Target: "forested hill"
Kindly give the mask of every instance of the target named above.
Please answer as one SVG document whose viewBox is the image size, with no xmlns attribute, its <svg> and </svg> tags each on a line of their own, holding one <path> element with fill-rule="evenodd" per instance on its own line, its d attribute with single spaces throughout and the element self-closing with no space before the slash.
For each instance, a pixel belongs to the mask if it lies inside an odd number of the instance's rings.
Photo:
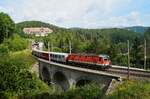
<svg viewBox="0 0 150 99">
<path fill-rule="evenodd" d="M 23 29 L 23 28 L 32 27 L 47 27 L 53 30 L 54 31 L 63 30 L 63 28 L 53 25 L 51 25 L 51 24 L 39 21 L 23 21 L 25 22 L 21 22 L 16 24 L 18 28 Z"/>
<path fill-rule="evenodd" d="M 149 27 L 139 26 L 133 26 L 131 27 L 127 27 L 123 29 L 125 29 L 139 33 L 143 34 L 145 34 L 143 33 L 147 31 Z"/>
<path fill-rule="evenodd" d="M 18 23 L 15 25 L 20 29 L 22 30 L 23 28 L 30 27 L 48 27 L 54 31 L 54 32 L 69 31 L 67 30 L 74 32 L 80 32 L 84 33 L 82 32 L 90 33 L 88 32 L 92 33 L 96 33 L 103 32 L 109 33 L 107 32 L 111 33 L 115 32 L 119 33 L 123 32 L 121 33 L 128 33 L 128 34 L 136 32 L 141 32 L 139 33 L 143 32 L 142 33 L 146 31 L 148 29 L 145 27 L 129 27 L 120 29 L 118 28 L 113 28 L 99 29 L 90 29 L 76 28 L 68 28 L 70 29 L 66 28 L 63 28 L 58 26 L 43 22 L 39 21 L 26 21 Z"/>
<path fill-rule="evenodd" d="M 137 33 L 133 31 L 129 30 L 126 28 L 114 28 L 98 29 L 91 29 L 75 28 L 63 28 L 50 24 L 39 21 L 23 21 L 25 22 L 18 23 L 17 26 L 18 27 L 22 30 L 23 28 L 28 27 L 48 27 L 54 31 L 54 34 L 59 34 L 59 33 L 61 34 L 65 32 L 66 35 L 68 31 L 69 32 L 70 32 L 74 34 L 78 34 L 76 35 L 87 37 L 89 40 L 90 36 L 92 38 L 98 38 L 96 39 L 100 38 L 99 36 L 101 35 L 108 38 L 114 43 L 122 42 L 126 42 L 127 39 L 128 41 L 128 39 L 132 41 L 138 36 L 140 36 L 139 33 Z"/>
</svg>

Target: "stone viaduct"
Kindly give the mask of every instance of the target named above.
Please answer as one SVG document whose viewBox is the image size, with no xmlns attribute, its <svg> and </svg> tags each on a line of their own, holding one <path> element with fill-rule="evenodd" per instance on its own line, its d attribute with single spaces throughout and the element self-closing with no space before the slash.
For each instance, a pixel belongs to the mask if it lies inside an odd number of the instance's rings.
<svg viewBox="0 0 150 99">
<path fill-rule="evenodd" d="M 70 66 L 62 64 L 52 62 L 41 59 L 38 58 L 39 66 L 39 76 L 41 79 L 49 84 L 54 84 L 56 85 L 63 90 L 66 90 L 72 86 L 81 86 L 87 84 L 91 82 L 95 82 L 95 83 L 100 85 L 103 89 L 111 89 L 109 88 L 113 81 L 117 82 L 121 80 L 120 76 L 109 74 L 102 71 L 98 71 L 94 70 L 86 69 L 83 68 Z"/>
</svg>

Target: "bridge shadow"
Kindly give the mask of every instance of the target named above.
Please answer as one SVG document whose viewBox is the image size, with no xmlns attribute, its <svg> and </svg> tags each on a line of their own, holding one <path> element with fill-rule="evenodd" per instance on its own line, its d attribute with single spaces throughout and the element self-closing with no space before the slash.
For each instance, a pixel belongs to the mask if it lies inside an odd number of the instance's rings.
<svg viewBox="0 0 150 99">
<path fill-rule="evenodd" d="M 54 74 L 54 78 L 53 78 L 56 85 L 64 91 L 66 91 L 69 87 L 69 83 L 65 75 L 61 72 L 57 72 Z"/>
<path fill-rule="evenodd" d="M 79 80 L 76 84 L 76 87 L 81 87 L 89 84 L 93 82 L 92 81 L 87 79 L 83 79 Z"/>
<path fill-rule="evenodd" d="M 51 79 L 50 74 L 47 68 L 45 67 L 43 67 L 42 72 L 42 77 L 41 77 L 43 81 L 49 85 L 50 85 Z"/>
</svg>

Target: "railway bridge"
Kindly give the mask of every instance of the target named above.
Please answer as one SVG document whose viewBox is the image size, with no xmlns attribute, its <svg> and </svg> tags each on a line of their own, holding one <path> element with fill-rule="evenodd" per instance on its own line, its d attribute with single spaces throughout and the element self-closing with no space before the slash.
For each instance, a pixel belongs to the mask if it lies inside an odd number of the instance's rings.
<svg viewBox="0 0 150 99">
<path fill-rule="evenodd" d="M 56 87 L 63 89 L 61 90 L 66 90 L 72 86 L 81 86 L 87 84 L 91 82 L 94 82 L 102 87 L 105 91 L 110 91 L 106 89 L 110 89 L 112 88 L 112 84 L 114 84 L 114 82 L 120 82 L 121 79 L 120 76 L 112 74 L 107 73 L 103 71 L 90 70 L 90 69 L 83 68 L 71 66 L 66 65 L 62 64 L 56 63 L 49 61 L 38 58 L 37 59 L 39 62 L 39 76 L 41 79 L 49 84 L 54 84 L 58 86 Z"/>
</svg>

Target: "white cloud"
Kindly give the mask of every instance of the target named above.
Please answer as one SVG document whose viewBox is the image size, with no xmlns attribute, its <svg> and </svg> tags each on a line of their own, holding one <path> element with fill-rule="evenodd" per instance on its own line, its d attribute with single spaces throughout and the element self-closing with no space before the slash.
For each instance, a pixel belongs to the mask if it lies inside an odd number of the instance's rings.
<svg viewBox="0 0 150 99">
<path fill-rule="evenodd" d="M 85 21 L 83 27 L 97 28 L 101 28 L 114 27 L 121 27 L 132 26 L 139 25 L 139 26 L 144 24 L 145 21 L 148 20 L 148 16 L 141 16 L 141 14 L 139 12 L 135 11 L 132 12 L 128 14 L 130 15 L 120 16 L 115 16 L 104 18 L 101 20 L 96 20 L 92 19 L 92 20 Z"/>
<path fill-rule="evenodd" d="M 134 12 L 129 13 L 129 15 L 123 16 L 114 17 L 110 18 L 111 19 L 107 21 L 111 23 L 109 24 L 115 27 L 122 26 L 122 27 L 129 26 L 140 25 L 144 24 L 143 23 L 141 19 L 140 13 L 136 11 L 132 11 Z"/>
<path fill-rule="evenodd" d="M 6 12 L 10 14 L 10 13 L 14 12 L 14 10 L 6 7 L 7 8 L 0 6 L 0 12 Z"/>
<path fill-rule="evenodd" d="M 100 27 L 105 26 L 103 27 L 112 26 L 116 26 L 132 24 L 141 24 L 140 18 L 139 15 L 141 13 L 136 12 L 132 12 L 132 13 L 126 16 L 113 16 L 113 13 L 120 8 L 122 8 L 128 5 L 132 0 L 21 0 L 23 1 L 16 0 L 16 2 L 16 3 L 15 3 L 9 4 L 5 7 L 5 11 L 3 8 L 0 8 L 1 11 L 1 9 L 4 11 L 8 12 L 15 20 L 17 22 L 25 20 L 39 20 L 47 22 L 61 26 L 70 27 Z M 18 3 L 20 4 L 15 4 Z"/>
</svg>

